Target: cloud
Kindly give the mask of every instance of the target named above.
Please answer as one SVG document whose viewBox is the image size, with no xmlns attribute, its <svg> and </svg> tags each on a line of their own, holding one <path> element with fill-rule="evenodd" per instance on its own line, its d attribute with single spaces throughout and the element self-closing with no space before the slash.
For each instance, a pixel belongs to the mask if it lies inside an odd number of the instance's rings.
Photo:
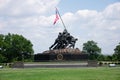
<svg viewBox="0 0 120 80">
<path fill-rule="evenodd" d="M 1 11 L 0 15 L 2 15 L 7 16 L 5 15 L 9 16 L 13 16 L 11 17 L 16 16 L 25 16 L 29 15 L 28 16 L 33 15 L 37 14 L 36 15 L 40 14 L 38 15 L 43 14 L 44 14 L 48 12 L 49 12 L 54 9 L 57 4 L 58 4 L 59 0 L 50 0 L 52 1 L 48 0 L 16 0 L 18 1 L 14 0 L 1 0 L 0 6 L 1 4 L 0 9 L 0 13 Z"/>
<path fill-rule="evenodd" d="M 120 6 L 119 8 L 120 4 L 119 2 L 111 5 L 110 5 L 106 8 L 105 9 L 103 12 L 104 17 L 107 19 L 120 19 L 120 14 L 119 16 L 120 12 Z M 116 12 L 113 12 L 114 11 Z"/>
<path fill-rule="evenodd" d="M 1 9 L 7 5 L 10 1 L 11 0 L 0 0 L 0 9 Z"/>
<path fill-rule="evenodd" d="M 27 38 L 31 40 L 34 45 L 35 54 L 36 53 L 41 52 L 47 48 L 49 48 L 45 46 L 51 45 L 51 43 L 47 44 L 48 40 L 47 39 L 50 35 L 49 36 L 48 32 L 51 33 L 51 38 L 53 34 L 57 32 L 60 29 L 56 28 L 53 28 L 53 23 L 54 15 L 51 15 L 52 11 L 54 11 L 55 7 L 58 5 L 59 1 L 59 0 L 27 0 L 0 0 L 0 32 L 3 34 L 7 34 L 8 32 L 13 33 L 21 34 Z M 56 30 L 53 32 L 51 29 L 51 28 Z M 56 36 L 53 35 L 54 37 Z M 52 40 L 54 41 L 53 38 Z"/>
<path fill-rule="evenodd" d="M 54 7 L 58 5 L 59 4 L 59 0 L 16 0 L 0 0 L 1 1 L 0 4 L 0 32 L 3 34 L 7 34 L 8 32 L 13 33 L 21 34 L 26 37 L 26 38 L 31 40 L 34 46 L 35 53 L 41 52 L 45 50 L 49 49 L 49 46 L 54 43 L 55 38 L 57 38 L 58 33 L 64 29 L 60 20 L 53 26 L 53 22 L 55 17 L 54 12 Z M 118 2 L 119 3 L 115 3 L 108 6 L 102 11 L 99 12 L 95 10 L 79 10 L 74 13 L 68 12 L 64 13 L 62 16 L 62 18 L 68 30 L 73 36 L 78 38 L 79 40 L 75 46 L 82 49 L 82 44 L 88 41 L 89 40 L 93 40 L 98 43 L 98 44 L 102 49 L 104 54 L 109 54 L 113 53 L 113 50 L 120 40 L 120 34 L 119 36 L 120 26 L 120 3 Z"/>
<path fill-rule="evenodd" d="M 120 29 L 120 14 L 119 16 L 120 12 L 120 3 L 115 3 L 113 4 L 112 4 L 106 7 L 103 11 L 99 12 L 95 10 L 79 10 L 75 13 L 65 13 L 63 16 L 63 20 L 65 20 L 66 25 L 70 26 L 69 28 L 70 32 L 71 32 L 79 38 L 79 42 L 81 42 L 77 45 L 80 46 L 81 44 L 81 49 L 83 43 L 88 41 L 89 40 L 93 40 L 99 43 L 97 44 L 102 48 L 103 52 L 101 52 L 105 54 L 109 54 L 113 53 L 113 50 L 118 43 L 119 43 L 120 39 L 119 37 L 120 37 L 119 33 Z"/>
</svg>

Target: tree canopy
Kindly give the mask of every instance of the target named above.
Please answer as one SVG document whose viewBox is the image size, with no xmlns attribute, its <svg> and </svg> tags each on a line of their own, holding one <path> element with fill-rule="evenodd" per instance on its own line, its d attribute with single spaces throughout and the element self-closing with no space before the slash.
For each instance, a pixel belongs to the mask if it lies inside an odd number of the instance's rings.
<svg viewBox="0 0 120 80">
<path fill-rule="evenodd" d="M 119 43 L 114 50 L 114 55 L 113 53 L 114 58 L 120 61 L 120 43 Z"/>
<path fill-rule="evenodd" d="M 89 59 L 93 60 L 97 59 L 97 58 L 101 52 L 101 48 L 98 47 L 96 41 L 95 43 L 92 39 L 92 41 L 87 41 L 87 42 L 83 44 L 83 52 L 90 54 L 89 55 Z"/>
<path fill-rule="evenodd" d="M 8 33 L 8 35 L 6 35 L 0 34 L 0 62 L 7 62 L 18 61 L 22 60 L 23 56 L 25 60 L 26 59 L 31 59 L 31 55 L 33 55 L 33 51 L 34 53 L 32 46 L 33 48 L 32 42 L 31 44 L 30 40 L 28 40 L 21 35 L 16 34 L 12 34 Z"/>
</svg>

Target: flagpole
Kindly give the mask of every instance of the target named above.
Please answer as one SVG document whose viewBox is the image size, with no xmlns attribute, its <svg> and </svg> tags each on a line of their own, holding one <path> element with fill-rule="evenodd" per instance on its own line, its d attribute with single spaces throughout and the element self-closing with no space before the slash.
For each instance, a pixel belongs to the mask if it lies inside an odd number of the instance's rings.
<svg viewBox="0 0 120 80">
<path fill-rule="evenodd" d="M 64 29 L 66 29 L 67 30 L 65 25 L 63 21 L 59 12 L 57 8 L 56 9 L 57 11 L 62 23 L 64 27 Z"/>
</svg>

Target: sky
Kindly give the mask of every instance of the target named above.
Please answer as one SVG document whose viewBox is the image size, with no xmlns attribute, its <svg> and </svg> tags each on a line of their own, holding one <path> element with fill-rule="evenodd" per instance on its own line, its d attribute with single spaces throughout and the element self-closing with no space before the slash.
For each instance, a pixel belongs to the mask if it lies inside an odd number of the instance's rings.
<svg viewBox="0 0 120 80">
<path fill-rule="evenodd" d="M 59 11 L 67 29 L 70 34 L 75 37 L 79 39 L 76 43 L 76 48 L 78 48 L 82 51 L 83 44 L 90 40 L 97 42 L 97 44 L 102 50 L 102 54 L 104 54 L 109 55 L 114 53 L 114 50 L 116 46 L 120 41 L 120 0 L 71 0 L 0 0 L 0 34 L 6 34 L 10 33 L 22 35 L 33 43 L 34 54 L 41 53 L 44 51 L 49 49 L 49 48 L 54 42 L 57 37 L 58 33 L 63 31 L 64 29 L 60 19 L 59 19 L 55 25 L 53 25 L 53 24 L 55 17 L 55 7 L 57 7 Z"/>
</svg>

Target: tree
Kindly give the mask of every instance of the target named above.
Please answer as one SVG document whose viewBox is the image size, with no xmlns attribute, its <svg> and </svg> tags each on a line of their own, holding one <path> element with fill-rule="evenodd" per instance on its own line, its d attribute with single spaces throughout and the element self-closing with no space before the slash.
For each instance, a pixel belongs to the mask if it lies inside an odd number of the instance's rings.
<svg viewBox="0 0 120 80">
<path fill-rule="evenodd" d="M 120 43 L 119 43 L 114 50 L 114 57 L 116 57 L 119 62 L 120 60 Z"/>
<path fill-rule="evenodd" d="M 105 55 L 105 61 L 112 61 L 112 55 Z"/>
<path fill-rule="evenodd" d="M 105 58 L 103 54 L 99 54 L 97 58 L 98 61 L 104 61 L 105 59 Z"/>
<path fill-rule="evenodd" d="M 0 35 L 4 37 L 0 38 L 0 41 L 3 41 L 1 42 L 0 43 L 0 54 L 7 59 L 4 61 L 6 62 L 19 61 L 23 59 L 24 56 L 25 61 L 27 59 L 31 59 L 31 55 L 33 55 L 33 51 L 34 53 L 32 46 L 33 46 L 32 43 L 21 35 L 15 34 L 10 34 L 10 33 L 7 35 Z M 2 57 L 1 59 L 3 59 Z"/>
<path fill-rule="evenodd" d="M 89 59 L 94 60 L 96 60 L 98 56 L 101 52 L 101 48 L 98 47 L 96 42 L 92 41 L 89 41 L 83 44 L 83 52 L 85 52 L 89 54 Z"/>
<path fill-rule="evenodd" d="M 4 55 L 4 50 L 5 52 L 4 45 L 5 45 L 4 40 L 4 35 L 0 34 L 0 63 L 3 62 L 7 61 L 6 60 L 6 59 Z"/>
<path fill-rule="evenodd" d="M 113 53 L 112 58 L 113 61 L 117 61 L 118 59 L 117 55 L 115 53 L 114 55 Z"/>
</svg>

